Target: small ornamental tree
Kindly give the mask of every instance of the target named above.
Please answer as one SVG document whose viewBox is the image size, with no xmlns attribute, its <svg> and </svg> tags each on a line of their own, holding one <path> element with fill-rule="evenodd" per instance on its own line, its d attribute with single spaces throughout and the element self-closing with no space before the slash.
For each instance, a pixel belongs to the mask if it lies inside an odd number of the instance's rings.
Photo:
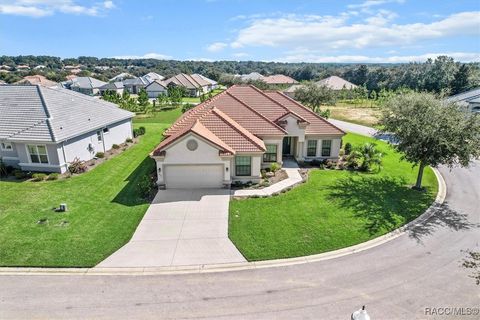
<svg viewBox="0 0 480 320">
<path fill-rule="evenodd" d="M 322 113 L 320 107 L 324 105 L 330 105 L 335 104 L 335 95 L 334 91 L 324 86 L 320 86 L 314 83 L 310 83 L 306 85 L 299 88 L 295 91 L 295 99 L 299 101 L 303 104 L 310 108 L 315 112 L 323 116 L 328 118 L 329 114 L 328 109 Z"/>
<path fill-rule="evenodd" d="M 436 167 L 440 165 L 446 165 L 450 167 L 455 165 L 468 166 L 472 159 L 480 157 L 480 117 L 463 111 L 456 105 L 439 100 L 433 94 L 411 92 L 402 95 L 398 95 L 388 100 L 383 111 L 381 122 L 384 132 L 394 134 L 396 143 L 394 147 L 403 154 L 403 158 L 419 166 L 418 175 L 415 188 L 421 189 L 424 167 L 429 166 Z"/>
</svg>

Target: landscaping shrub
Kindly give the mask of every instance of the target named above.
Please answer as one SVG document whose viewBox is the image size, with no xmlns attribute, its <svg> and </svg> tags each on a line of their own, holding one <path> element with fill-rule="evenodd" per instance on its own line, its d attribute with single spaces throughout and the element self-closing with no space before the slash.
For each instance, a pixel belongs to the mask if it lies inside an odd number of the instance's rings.
<svg viewBox="0 0 480 320">
<path fill-rule="evenodd" d="M 95 155 L 96 158 L 104 158 L 105 156 L 104 152 L 97 152 Z"/>
<path fill-rule="evenodd" d="M 344 153 L 345 155 L 349 155 L 351 153 L 352 149 L 352 144 L 348 142 L 345 145 L 344 149 Z"/>
<path fill-rule="evenodd" d="M 339 157 L 343 157 L 345 154 L 345 150 L 344 149 L 340 149 L 339 152 Z"/>
<path fill-rule="evenodd" d="M 121 147 L 117 144 L 113 144 L 112 147 L 114 149 L 118 149 Z"/>
<path fill-rule="evenodd" d="M 126 141 L 126 143 L 133 143 L 133 139 L 129 138 L 127 138 Z"/>
<path fill-rule="evenodd" d="M 8 174 L 7 167 L 4 163 L 1 157 L 0 158 L 0 177 L 6 177 Z"/>
<path fill-rule="evenodd" d="M 133 130 L 133 137 L 136 138 L 139 136 L 140 136 L 139 131 L 140 130 L 136 128 L 134 129 Z"/>
<path fill-rule="evenodd" d="M 78 174 L 83 173 L 87 171 L 87 167 L 84 161 L 82 161 L 77 157 L 75 157 L 73 161 L 70 164 L 68 168 L 69 172 L 72 174 Z"/>
<path fill-rule="evenodd" d="M 52 173 L 50 174 L 49 174 L 46 180 L 50 180 L 48 181 L 54 180 L 58 180 L 59 176 L 59 173 Z"/>
<path fill-rule="evenodd" d="M 310 161 L 310 165 L 312 166 L 319 167 L 323 162 L 317 159 L 312 159 L 314 160 Z"/>
<path fill-rule="evenodd" d="M 47 176 L 47 174 L 43 173 L 35 173 L 32 175 L 33 181 L 37 182 L 45 180 Z"/>
<path fill-rule="evenodd" d="M 148 175 L 144 175 L 140 180 L 138 183 L 138 188 L 141 196 L 146 199 L 149 199 L 152 195 L 155 189 L 155 185 L 150 176 Z"/>
<path fill-rule="evenodd" d="M 144 135 L 146 132 L 146 128 L 142 126 L 138 128 L 139 132 L 140 135 Z"/>
<path fill-rule="evenodd" d="M 16 171 L 15 169 L 13 173 L 16 179 L 25 179 L 28 175 L 24 171 L 17 169 Z"/>
<path fill-rule="evenodd" d="M 279 164 L 277 163 L 272 163 L 270 166 L 270 170 L 273 172 L 275 172 L 279 170 L 280 168 Z"/>
</svg>

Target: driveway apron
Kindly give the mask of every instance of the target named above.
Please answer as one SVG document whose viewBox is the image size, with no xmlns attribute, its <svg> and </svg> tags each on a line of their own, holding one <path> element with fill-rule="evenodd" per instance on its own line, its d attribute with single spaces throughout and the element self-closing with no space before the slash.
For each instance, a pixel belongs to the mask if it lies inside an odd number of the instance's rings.
<svg viewBox="0 0 480 320">
<path fill-rule="evenodd" d="M 154 267 L 233 263 L 246 261 L 228 237 L 228 224 L 229 190 L 219 189 L 196 189 L 192 190 L 178 189 L 170 189 L 159 191 L 136 230 L 131 240 L 124 246 L 100 263 L 97 267 Z"/>
</svg>

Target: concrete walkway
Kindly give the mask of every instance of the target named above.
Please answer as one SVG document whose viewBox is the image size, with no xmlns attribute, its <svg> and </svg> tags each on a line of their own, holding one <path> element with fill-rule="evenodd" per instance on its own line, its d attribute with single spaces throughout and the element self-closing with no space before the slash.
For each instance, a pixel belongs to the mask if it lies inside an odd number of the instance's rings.
<svg viewBox="0 0 480 320">
<path fill-rule="evenodd" d="M 289 159 L 285 159 L 283 164 L 282 169 L 286 171 L 288 178 L 281 181 L 263 189 L 237 190 L 232 191 L 232 196 L 238 197 L 259 196 L 270 196 L 275 193 L 280 192 L 283 190 L 293 186 L 302 181 L 302 178 L 298 170 L 299 170 L 298 164 L 294 161 Z"/>
<path fill-rule="evenodd" d="M 245 262 L 245 259 L 228 238 L 228 226 L 229 190 L 219 189 L 204 189 L 190 190 L 171 189 L 159 191 L 139 225 L 132 238 L 127 244 L 96 266 L 99 267 L 115 268 L 126 267 L 148 267 L 177 266 Z"/>
</svg>

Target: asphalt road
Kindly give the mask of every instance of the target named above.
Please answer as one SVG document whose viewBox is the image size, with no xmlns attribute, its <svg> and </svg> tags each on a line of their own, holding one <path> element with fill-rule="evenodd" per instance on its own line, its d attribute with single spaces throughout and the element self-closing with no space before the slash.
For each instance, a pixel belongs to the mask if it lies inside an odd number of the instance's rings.
<svg viewBox="0 0 480 320">
<path fill-rule="evenodd" d="M 460 265 L 465 254 L 461 250 L 474 249 L 480 252 L 480 163 L 476 162 L 468 169 L 441 169 L 448 187 L 446 203 L 435 215 L 421 226 L 383 245 L 358 253 L 331 260 L 284 267 L 217 273 L 151 276 L 100 276 L 62 275 L 0 276 L 0 319 L 54 319 L 58 318 L 75 319 L 93 318 L 98 319 L 311 319 L 349 319 L 351 313 L 365 303 L 372 319 L 479 319 L 480 316 L 433 316 L 425 313 L 444 307 L 480 308 L 480 287 L 468 276 L 472 273 Z"/>
</svg>

